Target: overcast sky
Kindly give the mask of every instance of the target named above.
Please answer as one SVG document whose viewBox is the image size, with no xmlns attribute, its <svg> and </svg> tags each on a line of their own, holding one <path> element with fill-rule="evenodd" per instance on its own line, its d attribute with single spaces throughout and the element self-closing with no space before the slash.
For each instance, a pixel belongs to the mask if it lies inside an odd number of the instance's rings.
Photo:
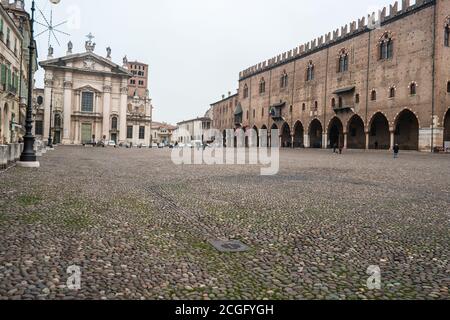
<svg viewBox="0 0 450 320">
<path fill-rule="evenodd" d="M 45 15 L 49 17 L 52 7 L 54 12 L 54 25 L 69 18 L 69 23 L 61 27 L 62 31 L 68 32 L 72 36 L 58 35 L 61 47 L 52 39 L 52 44 L 55 49 L 55 57 L 65 55 L 69 39 L 74 43 L 74 52 L 83 52 L 87 34 L 92 31 L 97 45 L 95 53 L 105 56 L 107 45 L 112 48 L 113 61 L 121 64 L 125 53 L 131 61 L 137 60 L 149 64 L 150 71 L 149 84 L 154 107 L 154 120 L 174 123 L 204 115 L 210 104 L 217 101 L 229 91 L 236 92 L 239 72 L 251 66 L 313 39 L 394 2 L 387 0 L 317 0 L 313 1 L 297 0 L 131 0 L 61 0 L 60 5 L 51 5 L 48 0 L 35 0 Z M 40 60 L 47 58 L 47 36 L 37 38 Z M 43 86 L 43 70 L 37 74 L 37 86 Z M 45 21 L 37 11 L 37 21 Z M 37 34 L 44 29 L 37 25 Z"/>
</svg>

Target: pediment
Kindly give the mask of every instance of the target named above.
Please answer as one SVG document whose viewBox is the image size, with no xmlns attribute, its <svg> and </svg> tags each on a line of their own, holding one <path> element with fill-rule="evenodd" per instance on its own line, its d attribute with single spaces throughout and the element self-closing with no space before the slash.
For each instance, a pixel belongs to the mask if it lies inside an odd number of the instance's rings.
<svg viewBox="0 0 450 320">
<path fill-rule="evenodd" d="M 126 75 L 131 76 L 131 73 L 127 70 L 121 67 L 115 63 L 92 52 L 84 52 L 86 53 L 76 54 L 70 55 L 53 59 L 46 60 L 39 63 L 41 67 L 46 68 L 46 67 L 61 68 L 69 68 L 77 70 L 89 71 L 98 72 L 102 72 Z"/>
<path fill-rule="evenodd" d="M 86 85 L 76 88 L 73 89 L 76 91 L 86 91 L 98 93 L 100 93 L 102 92 L 98 89 L 90 85 Z"/>
</svg>

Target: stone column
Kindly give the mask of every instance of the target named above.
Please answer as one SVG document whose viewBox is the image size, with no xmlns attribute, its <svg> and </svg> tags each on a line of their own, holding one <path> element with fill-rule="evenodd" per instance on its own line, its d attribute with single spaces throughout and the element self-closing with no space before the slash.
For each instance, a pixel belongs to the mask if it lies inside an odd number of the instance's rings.
<svg viewBox="0 0 450 320">
<path fill-rule="evenodd" d="M 110 138 L 110 124 L 111 102 L 111 92 L 112 88 L 110 83 L 111 82 L 105 79 L 105 84 L 103 90 L 104 90 L 103 101 L 103 112 L 102 137 L 105 136 L 108 141 Z"/>
<path fill-rule="evenodd" d="M 71 144 L 71 125 L 72 103 L 72 73 L 67 72 L 65 77 L 64 86 L 64 95 L 63 118 L 63 133 L 62 144 Z"/>
<path fill-rule="evenodd" d="M 390 150 L 392 151 L 394 147 L 395 141 L 395 132 L 394 130 L 390 130 Z"/>
<path fill-rule="evenodd" d="M 294 139 L 295 139 L 294 135 L 291 135 L 291 148 L 294 149 Z"/>
<path fill-rule="evenodd" d="M 322 135 L 322 147 L 323 149 L 327 149 L 328 147 L 328 136 L 327 132 L 323 132 Z"/>
<path fill-rule="evenodd" d="M 74 111 L 79 112 L 81 111 L 81 107 L 80 98 L 81 92 L 79 91 L 75 91 L 75 100 Z"/>
<path fill-rule="evenodd" d="M 344 144 L 343 149 L 347 149 L 348 143 L 348 133 L 346 132 L 343 133 L 344 137 Z"/>
<path fill-rule="evenodd" d="M 365 132 L 365 149 L 368 150 L 370 149 L 370 138 L 369 134 L 370 134 L 369 132 Z"/>
<path fill-rule="evenodd" d="M 133 142 L 131 143 L 138 145 L 140 144 L 139 134 L 139 130 L 140 126 L 139 124 L 135 124 L 134 126 L 133 124 L 133 140 L 132 138 Z"/>
<path fill-rule="evenodd" d="M 80 128 L 80 124 L 78 120 L 74 122 L 75 130 L 74 144 L 81 144 L 80 133 L 79 134 Z"/>
<path fill-rule="evenodd" d="M 119 118 L 119 126 L 120 130 L 119 137 L 119 143 L 123 143 L 126 142 L 127 116 L 127 106 L 128 90 L 127 86 L 125 82 L 122 82 L 122 88 L 120 89 L 121 95 L 120 103 Z"/>
<path fill-rule="evenodd" d="M 46 79 L 45 81 L 44 96 L 44 115 L 43 136 L 43 141 L 47 141 L 48 139 L 49 130 L 50 126 L 50 119 L 51 117 L 50 112 L 51 94 L 54 81 L 50 79 Z M 48 72 L 50 71 L 46 71 L 46 76 L 53 76 Z"/>
<path fill-rule="evenodd" d="M 305 134 L 304 137 L 304 144 L 305 148 L 310 148 L 310 138 L 308 134 Z"/>
</svg>

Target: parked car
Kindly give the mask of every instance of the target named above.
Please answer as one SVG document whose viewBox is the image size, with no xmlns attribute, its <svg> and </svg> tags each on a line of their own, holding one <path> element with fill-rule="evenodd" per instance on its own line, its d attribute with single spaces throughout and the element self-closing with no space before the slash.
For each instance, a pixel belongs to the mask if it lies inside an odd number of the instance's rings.
<svg viewBox="0 0 450 320">
<path fill-rule="evenodd" d="M 107 145 L 111 147 L 116 147 L 117 145 L 115 141 L 113 140 L 109 141 L 108 141 Z"/>
<path fill-rule="evenodd" d="M 158 148 L 158 144 L 154 143 L 151 145 L 151 148 Z"/>
</svg>

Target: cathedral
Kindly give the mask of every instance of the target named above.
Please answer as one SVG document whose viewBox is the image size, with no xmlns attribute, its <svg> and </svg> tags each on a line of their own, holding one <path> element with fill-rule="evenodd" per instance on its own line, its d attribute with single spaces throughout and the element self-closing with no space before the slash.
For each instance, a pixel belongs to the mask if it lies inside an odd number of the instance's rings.
<svg viewBox="0 0 450 320">
<path fill-rule="evenodd" d="M 85 52 L 79 53 L 73 53 L 73 44 L 69 42 L 67 48 L 67 54 L 62 57 L 53 57 L 53 50 L 50 46 L 47 60 L 40 62 L 40 66 L 45 70 L 44 100 L 42 119 L 38 111 L 36 118 L 36 136 L 46 142 L 50 133 L 55 143 L 67 145 L 79 145 L 101 140 L 114 141 L 118 144 L 149 145 L 151 140 L 152 107 L 147 85 L 148 66 L 137 62 L 131 64 L 125 56 L 122 67 L 112 61 L 111 48 L 107 48 L 105 58 L 94 52 L 96 44 L 92 41 L 94 37 L 90 33 L 85 44 Z M 139 67 L 139 72 L 133 69 Z"/>
</svg>

